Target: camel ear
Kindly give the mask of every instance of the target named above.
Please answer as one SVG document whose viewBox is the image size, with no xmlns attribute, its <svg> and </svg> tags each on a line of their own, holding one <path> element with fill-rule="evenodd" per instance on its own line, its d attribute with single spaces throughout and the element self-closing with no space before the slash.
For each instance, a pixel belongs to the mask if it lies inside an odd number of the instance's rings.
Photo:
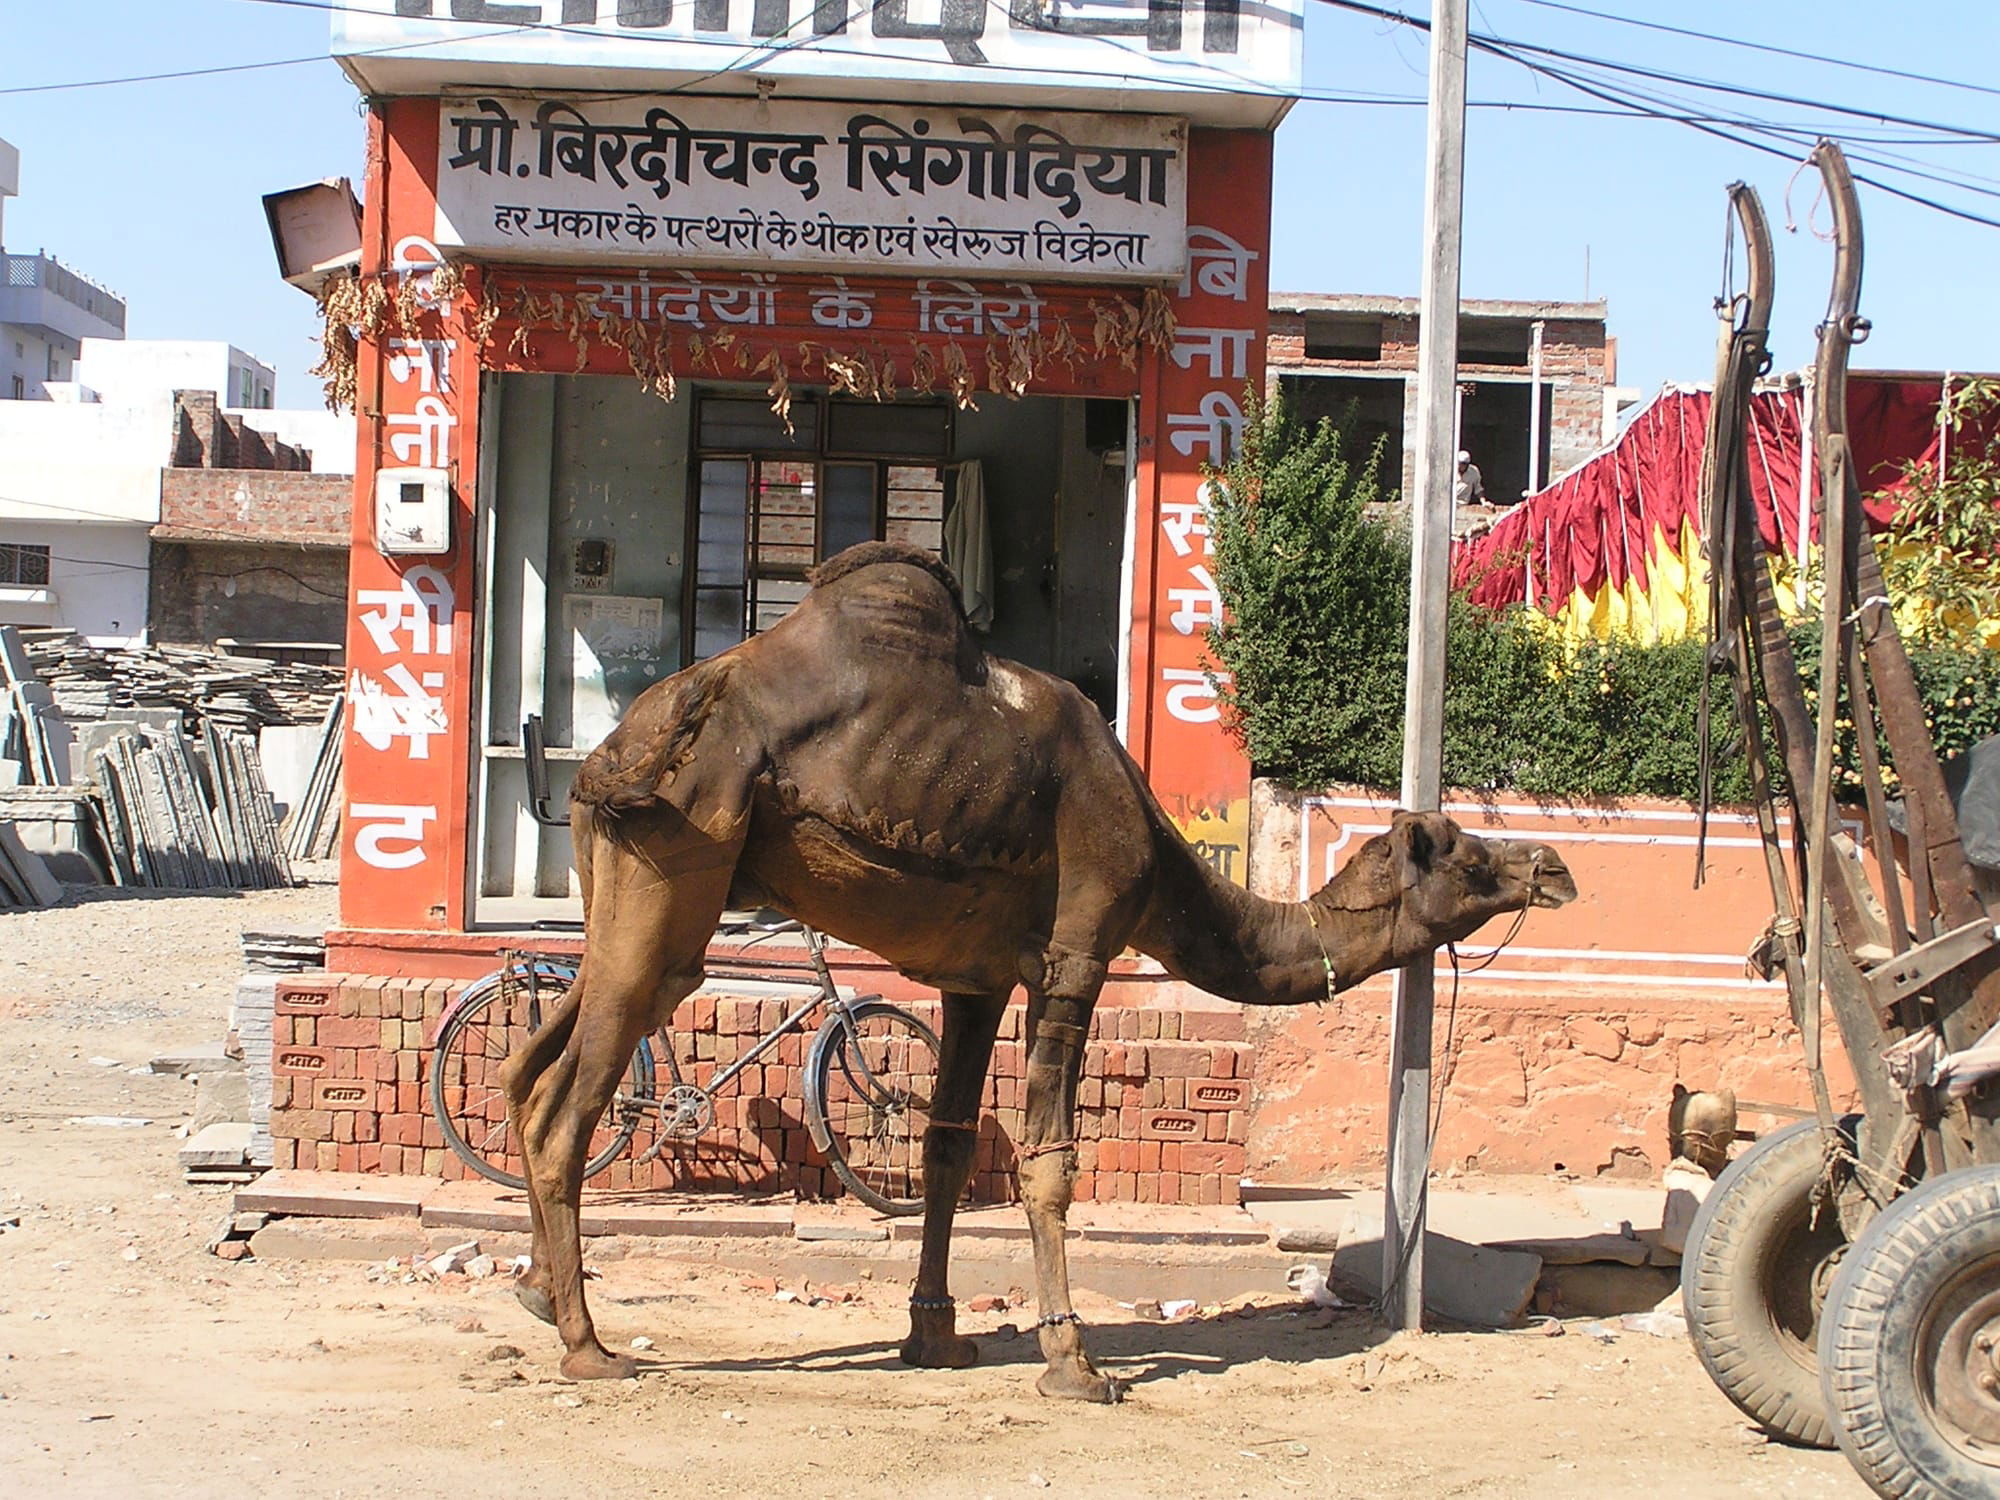
<svg viewBox="0 0 2000 1500">
<path fill-rule="evenodd" d="M 1389 836 L 1405 885 L 1415 885 L 1430 872 L 1437 848 L 1432 829 L 1424 815 L 1398 810 L 1393 817 Z"/>
</svg>

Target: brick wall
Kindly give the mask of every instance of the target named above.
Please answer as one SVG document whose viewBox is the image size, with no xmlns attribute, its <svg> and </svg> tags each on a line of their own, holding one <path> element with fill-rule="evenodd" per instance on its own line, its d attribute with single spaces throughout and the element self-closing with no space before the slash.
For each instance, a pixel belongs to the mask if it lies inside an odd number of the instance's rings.
<svg viewBox="0 0 2000 1500">
<path fill-rule="evenodd" d="M 1543 318 L 1542 379 L 1550 388 L 1547 413 L 1550 443 L 1548 480 L 1580 464 L 1603 445 L 1604 391 L 1609 375 L 1606 328 L 1602 320 Z M 1267 347 L 1268 378 L 1314 374 L 1402 379 L 1411 386 L 1407 402 L 1406 436 L 1413 434 L 1419 327 L 1415 315 L 1382 314 L 1380 360 L 1321 359 L 1306 355 L 1307 314 L 1273 310 Z M 1530 370 L 1522 364 L 1489 364 L 1467 359 L 1460 364 L 1460 380 L 1476 388 L 1481 382 L 1525 383 Z M 1406 493 L 1414 486 L 1415 443 L 1404 442 L 1404 469 L 1398 481 Z"/>
<path fill-rule="evenodd" d="M 161 473 L 161 535 L 276 541 L 344 548 L 351 542 L 354 482 L 350 475 L 229 468 L 169 468 Z"/>
<path fill-rule="evenodd" d="M 151 545 L 149 624 L 154 639 L 165 644 L 211 644 L 217 641 L 319 643 L 340 647 L 344 639 L 348 561 L 347 549 L 270 543 L 192 542 L 164 539 L 157 534 Z M 339 660 L 339 655 L 314 659 Z"/>
<path fill-rule="evenodd" d="M 333 976 L 280 980 L 275 1001 L 271 1125 L 276 1166 L 459 1177 L 473 1176 L 446 1148 L 429 1108 L 429 1045 L 460 982 Z M 1101 1006 L 1094 1017 L 1080 1096 L 1078 1198 L 1188 1204 L 1233 1202 L 1246 1159 L 1250 1064 L 1241 1009 Z M 642 1168 L 630 1153 L 592 1182 L 601 1188 L 709 1187 L 792 1192 L 809 1199 L 837 1196 L 840 1184 L 811 1142 L 804 1122 L 802 1076 L 810 1036 L 790 1035 L 716 1100 L 716 1126 L 701 1142 L 669 1150 Z M 1015 1198 L 1014 1144 L 1021 1128 L 1025 1073 L 1021 1004 L 1014 1005 L 1003 1023 L 987 1085 L 972 1194 L 980 1202 Z M 703 1078 L 744 1053 L 783 1015 L 780 1001 L 705 994 L 689 999 L 677 1014 L 673 1040 L 684 1071 Z M 937 1028 L 939 1006 L 933 1002 L 906 1007 Z M 640 1147 L 653 1138 L 642 1126 Z"/>
<path fill-rule="evenodd" d="M 307 471 L 311 470 L 311 455 L 304 450 L 279 442 L 219 408 L 215 393 L 206 391 L 176 391 L 174 423 L 170 446 L 170 467 Z"/>
</svg>

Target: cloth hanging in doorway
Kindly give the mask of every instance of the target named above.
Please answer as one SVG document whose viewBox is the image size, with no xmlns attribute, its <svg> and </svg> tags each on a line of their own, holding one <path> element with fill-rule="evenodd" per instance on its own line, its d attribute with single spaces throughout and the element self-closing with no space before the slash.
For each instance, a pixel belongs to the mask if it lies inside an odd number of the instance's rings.
<svg viewBox="0 0 2000 1500">
<path fill-rule="evenodd" d="M 942 557 L 959 581 L 961 600 L 968 622 L 977 630 L 989 630 L 993 621 L 993 578 L 991 545 L 981 460 L 969 460 L 958 468 L 955 503 L 944 519 Z"/>
</svg>

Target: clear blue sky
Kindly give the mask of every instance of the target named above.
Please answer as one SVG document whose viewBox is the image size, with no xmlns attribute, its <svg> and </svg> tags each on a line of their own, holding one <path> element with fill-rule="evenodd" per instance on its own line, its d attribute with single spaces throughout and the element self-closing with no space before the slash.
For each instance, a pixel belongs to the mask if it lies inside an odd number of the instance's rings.
<svg viewBox="0 0 2000 1500">
<path fill-rule="evenodd" d="M 45 248 L 128 298 L 132 336 L 228 339 L 278 366 L 283 405 L 316 404 L 310 301 L 277 280 L 259 195 L 331 174 L 360 176 L 364 134 L 354 91 L 330 60 L 297 66 L 119 87 L 0 96 L 0 135 L 22 150 L 22 196 L 7 205 L 6 242 L 15 251 Z M 1607 296 L 1624 380 L 1648 390 L 1669 379 L 1708 379 L 1714 365 L 1711 303 L 1719 283 L 1724 184 L 1741 176 L 1759 187 L 1781 235 L 1777 352 L 1781 367 L 1804 362 L 1825 294 L 1828 248 L 1806 232 L 1782 234 L 1790 165 L 1672 124 L 1475 109 L 1468 144 L 1464 294 L 1485 297 L 1578 298 Z M 1279 134 L 1273 279 L 1282 290 L 1414 294 L 1419 269 L 1424 121 L 1420 106 L 1303 102 Z M 0 12 L 0 89 L 323 54 L 325 14 L 239 0 L 95 0 L 88 6 L 15 0 Z M 2000 369 L 2000 230 L 1958 221 L 1863 188 L 1869 261 L 1863 305 L 1878 330 L 1856 363 L 1879 367 Z M 1896 5 L 1724 0 L 1572 0 L 1579 6 L 1914 72 L 1988 83 L 2000 45 L 2000 8 L 1981 0 Z M 1473 30 L 1676 72 L 2000 134 L 2000 96 L 1893 79 L 1667 36 L 1515 0 L 1474 0 Z M 1311 4 L 1305 47 L 1309 89 L 1418 98 L 1425 88 L 1424 40 L 1409 29 Z M 1474 99 L 1589 105 L 1590 101 L 1501 60 L 1474 57 L 1469 91 Z M 1988 179 L 1977 186 L 2000 193 L 2000 143 L 1863 146 Z M 1918 132 L 1739 99 L 1736 108 L 1831 130 L 1906 138 Z M 1909 182 L 1998 219 L 2000 198 Z M 1815 186 L 1809 173 L 1792 196 L 1802 221 Z"/>
</svg>

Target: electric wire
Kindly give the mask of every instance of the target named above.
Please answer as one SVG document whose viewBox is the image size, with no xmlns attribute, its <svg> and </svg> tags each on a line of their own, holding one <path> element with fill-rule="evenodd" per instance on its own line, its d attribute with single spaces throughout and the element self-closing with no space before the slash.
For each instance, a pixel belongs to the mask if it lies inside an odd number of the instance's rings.
<svg viewBox="0 0 2000 1500">
<path fill-rule="evenodd" d="M 1469 44 L 1487 51 L 1505 47 L 1574 64 L 1584 64 L 1661 82 L 1673 83 L 1765 102 L 1819 110 L 1838 115 L 1912 127 L 1983 143 L 2000 143 L 2000 133 L 1857 107 L 1718 80 L 1707 79 L 1606 59 L 1488 33 L 1468 33 Z M 1430 22 L 1360 0 L 1317 0 L 1317 3 L 1426 31 L 1430 30 Z"/>
<path fill-rule="evenodd" d="M 1795 96 L 1778 95 L 1561 51 L 1473 32 L 1468 38 L 1469 47 L 1508 61 L 1530 72 L 1642 117 L 1666 120 L 1670 115 L 1631 84 L 1613 84 L 1537 59 L 1546 57 L 1577 58 L 1581 64 L 1604 72 L 1678 83 L 1688 87 L 1756 97 L 1801 108 L 1826 107 L 1838 113 L 1943 131 L 1964 141 L 2000 143 L 2000 135 L 1869 111 L 1854 111 Z M 1775 135 L 1795 149 L 1804 127 L 1738 118 L 1728 124 L 1684 117 L 1672 121 L 1733 144 L 1789 161 L 1796 161 L 1795 151 L 1738 132 L 1747 131 Z M 1900 199 L 1982 226 L 2000 228 L 2000 220 L 1885 181 L 1881 177 L 1856 173 L 1855 180 Z M 1355 0 L 1318 0 L 1334 8 L 1428 32 L 1430 21 Z M 1869 163 L 1889 171 L 1914 175 L 1908 168 L 1870 159 Z M 1964 191 L 1984 191 L 1963 183 L 1954 183 Z"/>
<path fill-rule="evenodd" d="M 1905 70 L 1823 54 L 1600 11 L 1555 0 L 1517 0 L 1521 4 L 1617 24 L 1765 54 L 1813 62 L 1867 74 L 1929 84 L 2000 97 L 2000 88 L 1963 80 Z"/>
</svg>

